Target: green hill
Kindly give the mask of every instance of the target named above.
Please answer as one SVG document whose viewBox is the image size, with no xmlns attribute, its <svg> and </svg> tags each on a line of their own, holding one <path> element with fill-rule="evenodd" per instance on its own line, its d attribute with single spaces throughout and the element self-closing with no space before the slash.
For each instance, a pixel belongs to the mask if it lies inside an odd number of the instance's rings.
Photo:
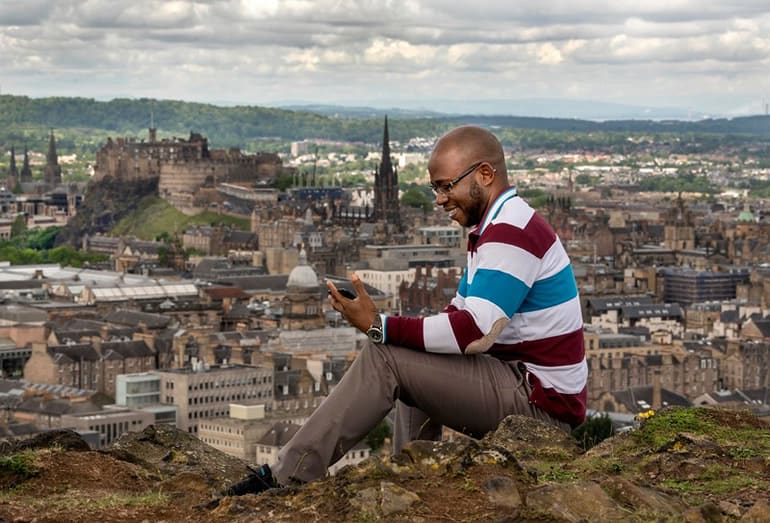
<svg viewBox="0 0 770 523">
<path fill-rule="evenodd" d="M 25 144 L 38 150 L 45 150 L 49 129 L 56 128 L 60 148 L 65 151 L 94 150 L 109 136 L 144 136 L 152 120 L 162 136 L 187 136 L 192 129 L 208 137 L 213 147 L 235 146 L 247 149 L 257 141 L 269 138 L 281 140 L 297 140 L 308 138 L 378 143 L 382 136 L 382 117 L 354 118 L 336 117 L 309 112 L 250 106 L 225 107 L 199 103 L 142 98 L 99 101 L 93 99 L 56 97 L 32 98 L 24 96 L 2 95 L 0 99 L 0 147 L 6 150 L 15 144 L 19 149 Z M 497 128 L 509 145 L 522 145 L 521 137 L 534 130 L 538 142 L 544 138 L 543 133 L 569 134 L 549 144 L 581 146 L 582 142 L 603 144 L 607 142 L 606 133 L 686 135 L 686 141 L 699 142 L 695 135 L 743 135 L 741 142 L 766 140 L 770 133 L 770 116 L 760 116 L 682 121 L 629 120 L 600 122 L 578 119 L 472 115 L 435 115 L 415 119 L 398 112 L 396 118 L 391 118 L 390 136 L 392 140 L 404 142 L 415 137 L 437 136 L 455 125 L 472 123 Z"/>
<path fill-rule="evenodd" d="M 193 216 L 187 216 L 159 197 L 153 195 L 144 197 L 139 203 L 135 211 L 121 219 L 112 229 L 110 233 L 116 236 L 134 236 L 141 239 L 152 240 L 165 233 L 171 235 L 182 232 L 191 225 L 203 225 L 226 224 L 242 230 L 248 230 L 250 225 L 248 219 L 238 218 L 209 211 Z"/>
</svg>

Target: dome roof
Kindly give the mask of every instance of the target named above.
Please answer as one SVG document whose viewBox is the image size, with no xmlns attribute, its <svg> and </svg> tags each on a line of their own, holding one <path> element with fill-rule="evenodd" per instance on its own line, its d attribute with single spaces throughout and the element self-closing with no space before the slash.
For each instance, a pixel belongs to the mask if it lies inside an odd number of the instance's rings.
<svg viewBox="0 0 770 523">
<path fill-rule="evenodd" d="M 318 290 L 319 286 L 319 281 L 318 276 L 313 268 L 308 264 L 305 250 L 303 248 L 300 252 L 299 259 L 297 266 L 290 272 L 287 283 L 287 287 L 294 288 Z"/>
</svg>

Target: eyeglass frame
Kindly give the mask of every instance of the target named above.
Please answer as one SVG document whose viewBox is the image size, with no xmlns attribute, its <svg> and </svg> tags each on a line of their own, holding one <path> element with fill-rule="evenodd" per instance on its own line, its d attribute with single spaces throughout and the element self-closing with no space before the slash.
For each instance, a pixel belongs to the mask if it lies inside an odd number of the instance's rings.
<svg viewBox="0 0 770 523">
<path fill-rule="evenodd" d="M 450 194 L 453 188 L 457 184 L 480 167 L 486 161 L 482 160 L 472 165 L 455 178 L 437 187 L 433 182 L 429 185 L 435 196 L 440 194 L 447 196 Z"/>
</svg>

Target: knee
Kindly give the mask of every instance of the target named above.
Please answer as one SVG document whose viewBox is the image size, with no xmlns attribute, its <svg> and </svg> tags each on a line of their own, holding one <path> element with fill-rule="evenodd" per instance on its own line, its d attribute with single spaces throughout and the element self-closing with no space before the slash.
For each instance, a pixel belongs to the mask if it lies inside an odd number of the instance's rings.
<svg viewBox="0 0 770 523">
<path fill-rule="evenodd" d="M 392 369 L 396 367 L 396 361 L 394 355 L 393 346 L 382 344 L 376 344 L 367 340 L 361 352 L 356 358 L 356 362 L 360 361 L 360 365 L 367 367 L 374 366 L 378 368 L 386 367 Z"/>
</svg>

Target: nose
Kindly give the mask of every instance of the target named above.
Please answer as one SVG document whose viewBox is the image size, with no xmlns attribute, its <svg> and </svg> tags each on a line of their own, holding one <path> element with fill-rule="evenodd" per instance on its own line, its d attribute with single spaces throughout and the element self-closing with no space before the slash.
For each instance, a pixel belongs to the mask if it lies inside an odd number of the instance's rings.
<svg viewBox="0 0 770 523">
<path fill-rule="evenodd" d="M 444 202 L 448 200 L 448 195 L 440 191 L 439 191 L 435 193 L 435 201 L 437 205 L 443 205 L 443 201 Z"/>
</svg>

